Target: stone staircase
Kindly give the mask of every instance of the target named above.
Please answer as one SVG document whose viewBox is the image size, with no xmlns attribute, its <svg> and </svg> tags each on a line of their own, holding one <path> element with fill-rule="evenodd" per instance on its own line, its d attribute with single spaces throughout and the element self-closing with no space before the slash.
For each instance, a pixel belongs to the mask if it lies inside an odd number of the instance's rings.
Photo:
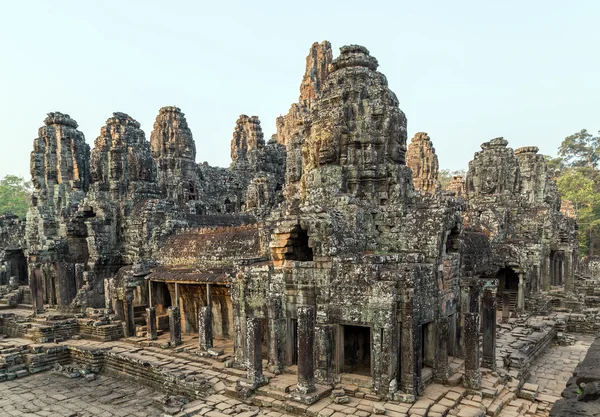
<svg viewBox="0 0 600 417">
<path fill-rule="evenodd" d="M 28 286 L 20 286 L 16 288 L 12 288 L 9 286 L 2 286 L 0 289 L 0 310 L 6 310 L 19 307 L 22 308 L 32 308 L 31 292 Z"/>
</svg>

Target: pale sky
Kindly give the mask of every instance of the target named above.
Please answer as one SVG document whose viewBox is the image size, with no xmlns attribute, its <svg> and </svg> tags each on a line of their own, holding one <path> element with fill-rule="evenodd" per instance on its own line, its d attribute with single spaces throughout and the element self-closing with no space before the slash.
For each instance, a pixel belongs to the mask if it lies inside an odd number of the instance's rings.
<svg viewBox="0 0 600 417">
<path fill-rule="evenodd" d="M 188 1 L 0 0 L 0 43 L 3 57 L 0 68 L 0 177 L 11 173 L 29 178 L 29 153 L 47 112 L 60 111 L 72 115 L 91 146 L 111 112 L 124 111 L 140 122 L 148 138 L 159 107 L 176 104 L 185 113 L 197 144 L 197 161 L 220 166 L 230 165 L 229 146 L 238 114 L 259 115 L 266 139 L 275 133 L 275 117 L 288 112 L 290 104 L 297 101 L 308 50 L 314 41 L 330 40 L 336 57 L 341 46 L 354 43 L 366 46 L 379 62 L 408 119 L 409 141 L 416 131 L 429 132 L 443 169 L 465 169 L 482 142 L 503 135 L 513 148 L 534 144 L 544 153 L 554 155 L 563 138 L 583 128 L 596 132 L 600 127 L 600 32 L 598 28 L 599 0 L 441 1 Z"/>
</svg>

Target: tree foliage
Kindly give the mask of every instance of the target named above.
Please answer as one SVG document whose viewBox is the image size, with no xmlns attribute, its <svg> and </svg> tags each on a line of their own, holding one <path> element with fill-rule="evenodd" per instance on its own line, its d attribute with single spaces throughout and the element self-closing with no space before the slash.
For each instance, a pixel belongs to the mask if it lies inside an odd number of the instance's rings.
<svg viewBox="0 0 600 417">
<path fill-rule="evenodd" d="M 565 138 L 559 148 L 559 154 L 567 166 L 580 167 L 586 166 L 592 169 L 597 169 L 598 162 L 600 161 L 600 136 L 594 136 L 585 129 L 582 130 Z"/>
<path fill-rule="evenodd" d="M 13 214 L 18 216 L 24 218 L 28 210 L 31 191 L 31 183 L 26 181 L 21 177 L 10 175 L 6 175 L 0 182 L 0 215 L 7 214 Z"/>
<path fill-rule="evenodd" d="M 589 254 L 593 244 L 591 241 L 593 233 L 600 225 L 600 195 L 597 191 L 598 186 L 592 177 L 585 175 L 585 170 L 576 167 L 565 170 L 558 179 L 557 184 L 562 198 L 570 201 L 576 209 L 580 233 L 579 238 L 580 249 L 583 254 Z"/>
<path fill-rule="evenodd" d="M 565 138 L 558 149 L 558 157 L 546 159 L 549 168 L 555 170 L 558 174 L 557 184 L 562 199 L 570 201 L 575 207 L 579 226 L 580 250 L 582 255 L 594 255 L 594 247 L 599 245 L 594 241 L 598 239 L 600 228 L 600 171 L 598 167 L 600 160 L 600 131 L 598 136 L 594 136 L 585 129 L 583 129 Z"/>
</svg>

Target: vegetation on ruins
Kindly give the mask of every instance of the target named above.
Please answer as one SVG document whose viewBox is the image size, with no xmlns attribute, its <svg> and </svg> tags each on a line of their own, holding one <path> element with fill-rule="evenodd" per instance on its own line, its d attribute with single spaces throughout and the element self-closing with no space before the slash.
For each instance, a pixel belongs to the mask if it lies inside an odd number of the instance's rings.
<svg viewBox="0 0 600 417">
<path fill-rule="evenodd" d="M 25 217 L 28 209 L 31 190 L 31 182 L 26 181 L 21 177 L 13 175 L 6 175 L 0 182 L 0 215 L 13 214 L 23 218 Z"/>
<path fill-rule="evenodd" d="M 584 129 L 582 130 L 565 138 L 558 150 L 558 158 L 549 159 L 549 167 L 555 169 L 557 173 L 557 184 L 562 198 L 571 202 L 576 212 L 579 226 L 579 236 L 581 255 L 595 255 L 596 249 L 600 235 L 600 172 L 597 167 L 600 160 L 600 132 L 596 137 Z"/>
</svg>

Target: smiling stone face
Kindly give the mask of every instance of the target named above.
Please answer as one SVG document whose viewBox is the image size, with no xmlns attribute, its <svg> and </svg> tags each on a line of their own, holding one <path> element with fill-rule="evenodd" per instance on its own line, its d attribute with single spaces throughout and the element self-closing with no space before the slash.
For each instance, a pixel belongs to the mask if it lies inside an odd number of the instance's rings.
<svg viewBox="0 0 600 417">
<path fill-rule="evenodd" d="M 363 184 L 384 181 L 389 175 L 392 166 L 405 164 L 406 142 L 406 119 L 403 112 L 399 109 L 397 97 L 388 87 L 386 77 L 377 71 L 378 61 L 371 56 L 366 48 L 356 45 L 341 47 L 341 54 L 331 64 L 320 95 L 314 103 L 310 119 L 310 132 L 302 149 L 305 172 L 328 166 L 336 166 L 345 167 L 346 178 L 351 192 L 359 190 Z"/>
</svg>

